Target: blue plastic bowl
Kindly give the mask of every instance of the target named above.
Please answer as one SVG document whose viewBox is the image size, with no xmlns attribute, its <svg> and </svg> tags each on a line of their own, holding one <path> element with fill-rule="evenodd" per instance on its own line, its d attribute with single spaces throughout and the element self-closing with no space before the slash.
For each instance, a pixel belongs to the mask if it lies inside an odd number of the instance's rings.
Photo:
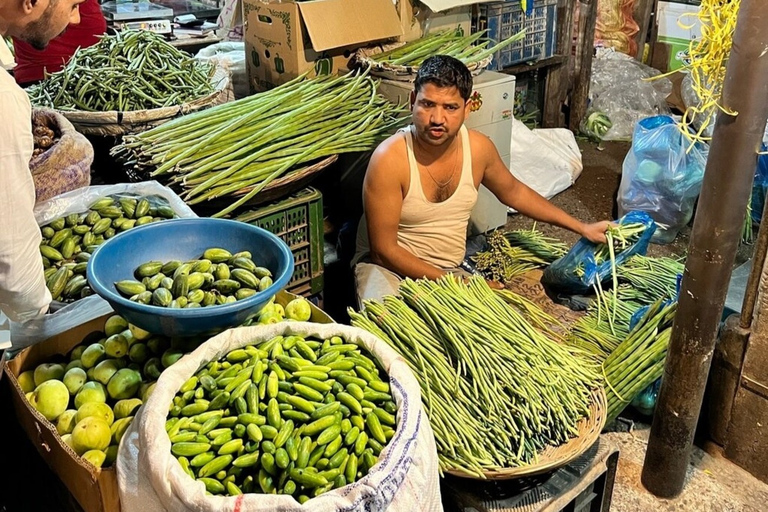
<svg viewBox="0 0 768 512">
<path fill-rule="evenodd" d="M 87 278 L 92 289 L 112 306 L 114 310 L 131 323 L 147 331 L 168 336 L 193 336 L 218 332 L 241 324 L 265 305 L 271 297 L 288 283 L 294 271 L 294 259 L 289 247 L 279 238 L 266 230 L 246 223 L 230 220 L 207 218 L 169 220 L 137 227 L 121 233 L 103 243 L 92 255 L 87 266 Z M 122 296 L 116 289 L 114 283 L 121 280 L 134 279 L 134 271 L 141 264 L 150 261 L 190 260 L 199 258 L 207 248 L 220 247 L 232 252 L 251 251 L 255 264 L 268 268 L 273 274 L 273 285 L 265 290 L 245 299 L 229 304 L 189 309 L 168 308 L 136 303 Z"/>
</svg>

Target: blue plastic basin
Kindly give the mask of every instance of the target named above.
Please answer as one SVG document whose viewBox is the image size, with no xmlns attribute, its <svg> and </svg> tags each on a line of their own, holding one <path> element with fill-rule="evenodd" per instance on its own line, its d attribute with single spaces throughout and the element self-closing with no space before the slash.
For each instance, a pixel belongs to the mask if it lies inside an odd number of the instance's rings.
<svg viewBox="0 0 768 512">
<path fill-rule="evenodd" d="M 103 243 L 92 255 L 87 266 L 87 277 L 90 285 L 96 293 L 110 303 L 114 310 L 136 326 L 153 333 L 169 336 L 192 336 L 215 333 L 241 324 L 265 305 L 271 297 L 288 283 L 294 271 L 294 259 L 290 249 L 281 239 L 266 230 L 249 224 L 231 220 L 207 218 L 169 220 L 137 227 L 121 233 Z M 229 304 L 189 309 L 168 308 L 136 303 L 122 296 L 116 289 L 114 283 L 126 279 L 135 279 L 134 271 L 141 264 L 150 261 L 190 260 L 200 258 L 204 251 L 212 247 L 224 248 L 231 252 L 250 251 L 256 264 L 268 268 L 272 273 L 274 282 L 271 287 L 248 298 Z"/>
</svg>

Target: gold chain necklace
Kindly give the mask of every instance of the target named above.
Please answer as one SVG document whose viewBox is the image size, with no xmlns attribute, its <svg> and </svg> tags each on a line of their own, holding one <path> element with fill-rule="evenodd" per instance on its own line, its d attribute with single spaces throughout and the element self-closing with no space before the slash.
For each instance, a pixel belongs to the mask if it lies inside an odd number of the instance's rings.
<svg viewBox="0 0 768 512">
<path fill-rule="evenodd" d="M 458 145 L 456 145 L 455 150 L 453 170 L 450 176 L 446 182 L 442 183 L 435 178 L 432 173 L 428 165 L 422 163 L 422 166 L 426 169 L 429 176 L 439 189 L 443 189 L 449 186 L 454 178 L 457 167 L 458 155 Z M 417 137 L 413 133 L 413 129 L 411 128 L 412 139 L 418 142 Z"/>
</svg>

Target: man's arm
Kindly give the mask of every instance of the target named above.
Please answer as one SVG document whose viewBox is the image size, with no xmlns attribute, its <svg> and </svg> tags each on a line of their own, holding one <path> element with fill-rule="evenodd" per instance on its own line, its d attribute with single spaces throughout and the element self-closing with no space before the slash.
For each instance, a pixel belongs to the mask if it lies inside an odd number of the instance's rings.
<svg viewBox="0 0 768 512">
<path fill-rule="evenodd" d="M 363 198 L 372 262 L 402 276 L 416 279 L 426 277 L 434 280 L 446 273 L 423 261 L 398 244 L 397 236 L 408 172 L 407 160 L 397 157 L 398 144 L 405 144 L 401 137 L 392 137 L 383 143 L 372 155 L 366 174 L 363 187 Z"/>
<path fill-rule="evenodd" d="M 554 205 L 529 187 L 515 178 L 502 161 L 494 144 L 485 136 L 476 132 L 471 132 L 473 136 L 473 153 L 477 147 L 483 157 L 484 171 L 482 182 L 502 203 L 535 220 L 555 225 L 569 230 L 597 243 L 606 243 L 605 232 L 610 223 L 606 221 L 590 224 L 581 222 Z"/>
<path fill-rule="evenodd" d="M 29 107 L 14 91 L 0 90 L 0 110 L 5 118 L 0 125 L 0 227 L 0 304 L 0 309 L 13 320 L 22 322 L 46 313 L 51 299 L 50 292 L 46 288 L 41 257 L 39 251 L 41 235 L 33 214 L 35 199 L 35 188 L 28 166 L 32 151 L 31 118 Z"/>
</svg>

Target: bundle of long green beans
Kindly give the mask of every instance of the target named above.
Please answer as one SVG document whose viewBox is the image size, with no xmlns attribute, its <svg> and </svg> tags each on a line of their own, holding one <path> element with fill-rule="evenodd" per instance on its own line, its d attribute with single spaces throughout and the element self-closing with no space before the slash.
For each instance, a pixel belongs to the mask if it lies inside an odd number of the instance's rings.
<svg viewBox="0 0 768 512">
<path fill-rule="evenodd" d="M 545 267 L 565 254 L 568 249 L 567 245 L 553 238 L 544 236 L 534 225 L 531 229 L 526 229 L 506 231 L 497 230 L 490 234 L 487 239 L 488 250 L 480 252 L 473 257 L 477 270 L 497 281 L 508 282 L 511 278 L 537 268 Z"/>
<path fill-rule="evenodd" d="M 601 383 L 595 366 L 589 364 L 580 351 L 555 343 L 529 323 L 521 313 L 493 292 L 480 276 L 473 277 L 465 283 L 450 275 L 435 281 L 406 279 L 400 287 L 401 299 L 387 295 L 382 302 L 366 301 L 360 313 L 349 311 L 353 324 L 377 335 L 395 349 L 409 364 L 421 386 L 423 402 L 435 434 L 441 470 L 454 469 L 481 476 L 483 470 L 513 467 L 535 463 L 538 453 L 548 446 L 563 444 L 578 433 L 577 422 L 589 414 L 592 390 Z"/>
<path fill-rule="evenodd" d="M 311 79 L 301 77 L 269 91 L 179 118 L 142 133 L 125 137 L 122 145 L 115 147 L 112 153 L 134 168 L 134 173 L 140 177 L 158 178 L 179 191 L 187 203 L 196 204 L 218 198 L 227 198 L 233 202 L 213 217 L 225 216 L 248 201 L 274 180 L 291 172 L 299 172 L 320 159 L 340 153 L 370 150 L 401 124 L 404 109 L 388 102 L 376 94 L 377 83 L 365 74 L 350 74 L 343 76 L 324 76 Z"/>
<path fill-rule="evenodd" d="M 541 231 L 537 230 L 535 222 L 531 229 L 524 229 L 505 231 L 504 235 L 507 240 L 512 246 L 519 247 L 533 254 L 539 258 L 549 263 L 553 262 L 566 254 L 569 248 L 566 244 L 559 240 L 551 237 L 545 236 Z"/>
<path fill-rule="evenodd" d="M 611 294 L 606 294 L 591 303 L 588 309 L 587 314 L 573 324 L 567 338 L 568 342 L 592 354 L 596 360 L 601 362 L 611 354 L 626 337 L 630 330 L 629 326 L 632 315 L 644 304 L 624 295 L 633 295 L 632 289 L 622 284 L 619 288 L 618 298 Z"/>
<path fill-rule="evenodd" d="M 668 304 L 657 300 L 619 345 L 611 353 L 602 364 L 608 404 L 608 423 L 615 419 L 632 400 L 645 388 L 662 376 L 673 322 L 677 305 L 676 301 Z"/>
<path fill-rule="evenodd" d="M 516 276 L 547 264 L 547 261 L 542 259 L 530 252 L 521 248 L 511 246 L 502 231 L 495 231 L 488 236 L 487 240 L 488 250 L 479 252 L 472 257 L 478 271 L 497 281 L 507 282 Z"/>
<path fill-rule="evenodd" d="M 46 77 L 42 82 L 26 89 L 33 105 L 61 110 L 81 110 L 94 112 L 143 110 L 177 105 L 203 97 L 213 92 L 214 86 L 211 82 L 213 65 L 196 59 L 167 43 L 161 36 L 147 30 L 120 31 L 113 35 L 102 36 L 97 44 L 90 47 L 78 49 L 63 69 Z"/>
<path fill-rule="evenodd" d="M 619 281 L 629 283 L 640 295 L 640 303 L 649 304 L 659 299 L 668 299 L 676 297 L 677 277 L 683 273 L 685 265 L 682 260 L 665 257 L 656 258 L 639 255 L 634 255 L 617 267 L 617 277 Z"/>
<path fill-rule="evenodd" d="M 464 36 L 459 30 L 447 30 L 437 32 L 392 50 L 370 56 L 370 59 L 380 65 L 418 67 L 430 56 L 439 54 L 453 57 L 468 65 L 475 64 L 492 55 L 503 48 L 526 37 L 524 30 L 492 46 L 493 41 L 485 37 L 487 30 Z"/>
</svg>

